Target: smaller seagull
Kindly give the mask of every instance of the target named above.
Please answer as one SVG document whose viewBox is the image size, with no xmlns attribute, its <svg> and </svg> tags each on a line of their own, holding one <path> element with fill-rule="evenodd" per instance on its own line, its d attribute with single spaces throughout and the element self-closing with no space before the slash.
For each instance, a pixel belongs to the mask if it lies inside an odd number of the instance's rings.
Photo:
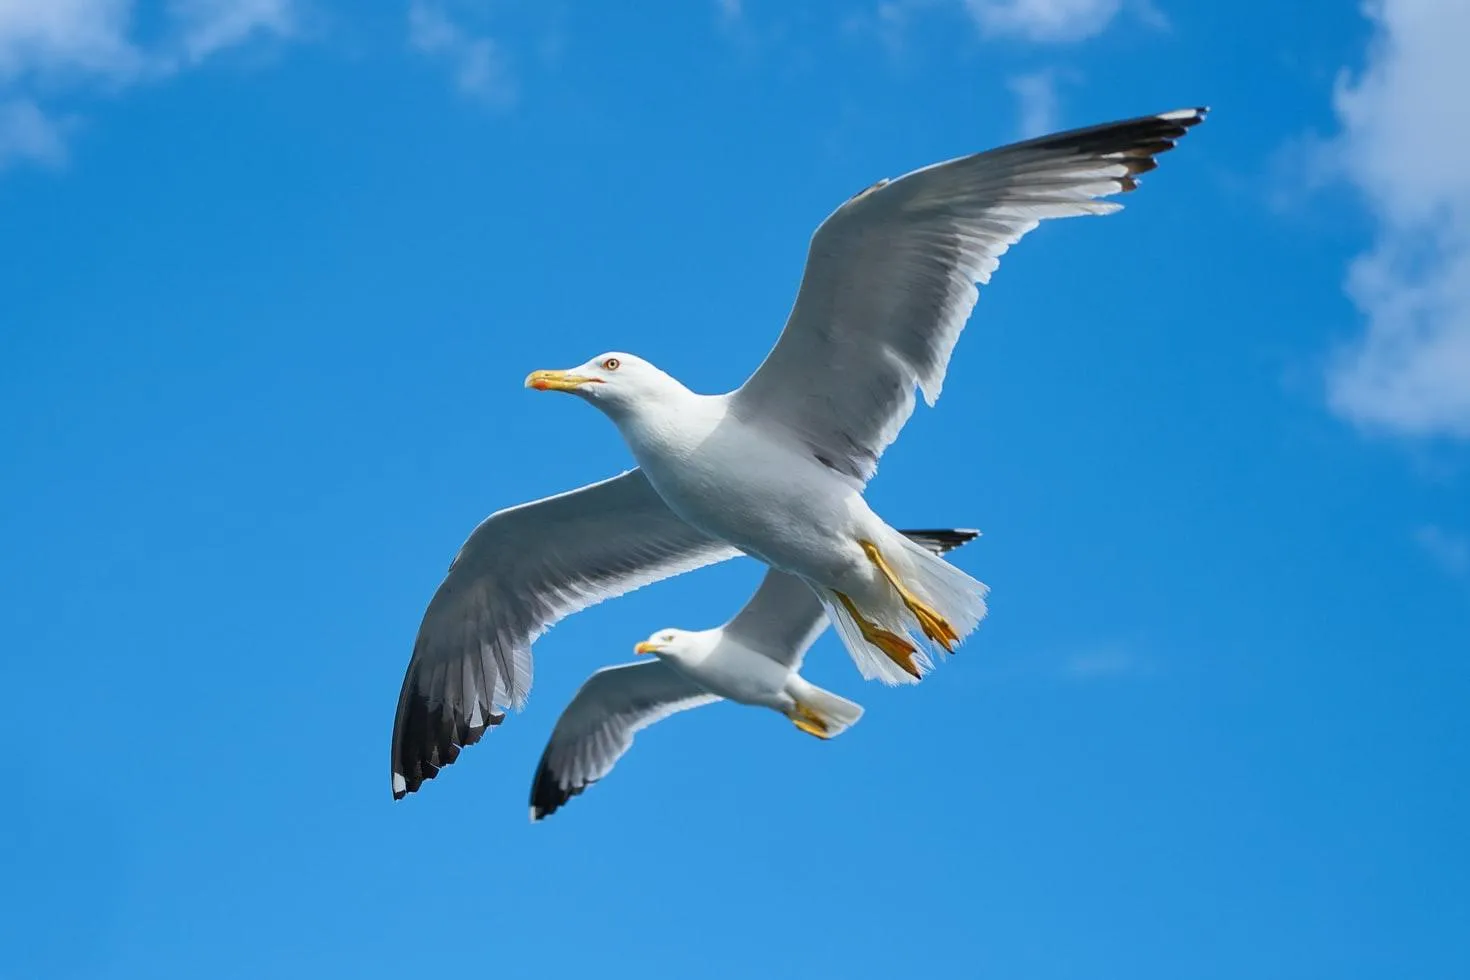
<svg viewBox="0 0 1470 980">
<path fill-rule="evenodd" d="M 829 624 L 822 603 L 800 578 L 771 568 L 748 603 L 724 626 L 699 632 L 664 628 L 634 647 L 637 654 L 653 654 L 657 659 L 617 665 L 598 670 L 583 684 L 556 723 L 533 780 L 530 802 L 531 820 L 541 820 L 606 775 L 631 746 L 635 733 L 676 713 L 723 699 L 779 711 L 802 731 L 822 739 L 833 738 L 857 722 L 863 713 L 862 706 L 809 683 L 798 674 L 806 651 Z M 976 538 L 978 531 L 957 529 L 899 532 L 933 554 L 944 554 Z"/>
</svg>

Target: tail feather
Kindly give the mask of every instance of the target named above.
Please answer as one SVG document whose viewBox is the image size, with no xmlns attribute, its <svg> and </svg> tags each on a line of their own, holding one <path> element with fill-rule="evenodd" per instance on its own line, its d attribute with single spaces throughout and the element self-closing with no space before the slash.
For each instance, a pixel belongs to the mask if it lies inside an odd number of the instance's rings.
<svg viewBox="0 0 1470 980">
<path fill-rule="evenodd" d="M 986 616 L 987 587 L 939 556 L 976 538 L 979 532 L 967 530 L 904 531 L 892 538 L 886 550 L 892 553 L 892 542 L 900 542 L 903 552 L 897 569 L 905 585 L 948 622 L 962 641 Z M 895 599 L 887 608 L 861 608 L 861 612 L 878 626 L 905 637 L 917 648 L 910 658 L 920 677 L 915 677 L 864 638 L 861 628 L 833 593 L 827 592 L 821 597 L 828 616 L 864 679 L 877 680 L 889 686 L 915 684 L 935 668 L 935 657 L 945 655 L 943 648 L 926 640 L 919 621 Z"/>
<path fill-rule="evenodd" d="M 921 676 L 915 678 L 865 639 L 859 626 L 840 602 L 828 591 L 821 596 L 824 607 L 841 641 L 849 653 L 862 677 L 867 680 L 877 680 L 888 686 L 914 685 L 935 666 L 923 647 L 917 644 L 911 659 Z"/>
<path fill-rule="evenodd" d="M 933 529 L 931 530 L 908 530 L 899 532 L 935 555 L 943 555 L 958 548 L 980 536 L 980 531 L 971 529 Z"/>
<path fill-rule="evenodd" d="M 830 738 L 840 734 L 858 721 L 865 711 L 861 705 L 814 685 L 797 676 L 793 677 L 789 691 L 803 708 L 818 719 L 825 730 L 823 737 Z"/>
<path fill-rule="evenodd" d="M 910 566 L 906 585 L 928 601 L 949 623 L 958 635 L 961 641 L 977 627 L 987 614 L 986 596 L 989 590 L 985 585 L 929 550 L 924 545 L 901 537 L 906 548 Z"/>
</svg>

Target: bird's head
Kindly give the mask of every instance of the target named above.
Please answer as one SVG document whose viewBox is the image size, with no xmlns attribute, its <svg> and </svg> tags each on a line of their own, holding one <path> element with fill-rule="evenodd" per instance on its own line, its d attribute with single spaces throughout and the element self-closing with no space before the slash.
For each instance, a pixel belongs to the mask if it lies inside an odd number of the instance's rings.
<svg viewBox="0 0 1470 980">
<path fill-rule="evenodd" d="M 710 646 L 710 631 L 689 631 L 672 628 L 665 628 L 654 633 L 646 640 L 635 645 L 634 650 L 636 654 L 657 656 L 664 659 L 678 661 L 702 656 Z"/>
<path fill-rule="evenodd" d="M 525 382 L 526 387 L 541 391 L 559 391 L 578 395 L 611 414 L 633 409 L 674 390 L 684 390 L 681 384 L 649 362 L 635 355 L 619 352 L 607 352 L 576 367 L 564 370 L 537 370 L 528 375 Z"/>
</svg>

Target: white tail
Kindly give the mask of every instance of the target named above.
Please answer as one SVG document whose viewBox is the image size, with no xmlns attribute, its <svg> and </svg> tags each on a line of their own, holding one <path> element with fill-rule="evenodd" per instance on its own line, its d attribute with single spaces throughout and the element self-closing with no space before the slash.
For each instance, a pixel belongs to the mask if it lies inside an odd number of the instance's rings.
<svg viewBox="0 0 1470 980">
<path fill-rule="evenodd" d="M 946 619 L 958 635 L 961 641 L 975 629 L 987 614 L 986 598 L 989 588 L 919 543 L 900 535 L 895 538 L 904 544 L 914 578 L 904 583 L 932 603 L 936 611 Z"/>
<path fill-rule="evenodd" d="M 934 553 L 933 532 L 910 532 L 916 540 L 897 532 L 887 539 L 891 545 L 896 542 L 903 550 L 902 561 L 895 562 L 904 583 L 948 622 L 962 640 L 975 629 L 986 614 L 987 587 Z M 824 590 L 821 597 L 829 617 L 863 677 L 893 686 L 916 683 L 936 666 L 928 651 L 943 649 L 927 642 L 918 621 L 900 606 L 896 610 L 902 621 L 891 621 L 878 609 L 861 609 L 882 627 L 902 633 L 916 648 L 910 660 L 920 676 L 914 676 L 864 639 L 861 629 L 834 593 Z"/>
<path fill-rule="evenodd" d="M 857 623 L 830 590 L 824 590 L 820 597 L 839 638 L 848 651 L 863 678 L 869 680 L 878 680 L 889 686 L 915 684 L 934 667 L 932 662 L 920 645 L 912 655 L 912 661 L 921 677 L 913 677 L 865 639 Z"/>
<path fill-rule="evenodd" d="M 788 681 L 787 690 L 802 706 L 819 720 L 826 730 L 825 737 L 830 738 L 840 734 L 859 720 L 864 711 L 862 706 L 814 685 L 794 674 Z"/>
</svg>

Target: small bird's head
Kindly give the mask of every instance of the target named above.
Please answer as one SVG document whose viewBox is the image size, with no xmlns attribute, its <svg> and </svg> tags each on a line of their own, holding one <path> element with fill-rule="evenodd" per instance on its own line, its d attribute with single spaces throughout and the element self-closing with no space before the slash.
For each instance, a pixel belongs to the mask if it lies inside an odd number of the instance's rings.
<svg viewBox="0 0 1470 980">
<path fill-rule="evenodd" d="M 657 656 L 661 658 L 677 661 L 700 656 L 704 653 L 709 645 L 708 638 L 709 631 L 689 631 L 672 628 L 665 628 L 654 633 L 646 640 L 635 645 L 634 650 L 636 654 Z"/>
<path fill-rule="evenodd" d="M 526 387 L 541 391 L 559 391 L 577 395 L 610 413 L 633 408 L 657 399 L 669 390 L 683 390 L 683 386 L 651 363 L 634 355 L 621 352 L 607 352 L 569 370 L 534 370 L 525 380 Z"/>
</svg>

